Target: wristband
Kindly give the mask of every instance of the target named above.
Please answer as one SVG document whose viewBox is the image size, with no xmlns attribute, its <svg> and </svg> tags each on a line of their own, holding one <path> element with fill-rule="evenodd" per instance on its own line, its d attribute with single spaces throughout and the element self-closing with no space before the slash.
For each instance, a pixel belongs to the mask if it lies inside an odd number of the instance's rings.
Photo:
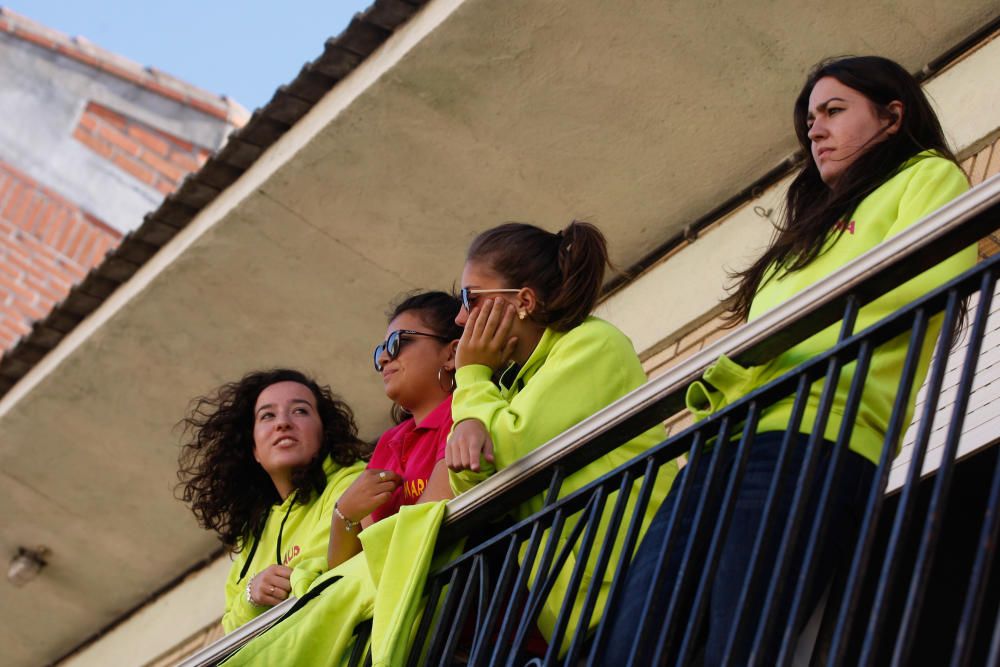
<svg viewBox="0 0 1000 667">
<path fill-rule="evenodd" d="M 251 577 L 247 584 L 246 589 L 246 598 L 248 603 L 253 606 L 258 607 L 263 606 L 260 605 L 253 599 L 251 591 L 251 587 L 256 575 L 253 577 Z"/>
<path fill-rule="evenodd" d="M 346 532 L 354 534 L 354 533 L 361 533 L 361 523 L 353 521 L 348 518 L 340 511 L 337 503 L 335 501 L 334 512 L 344 523 Z"/>
</svg>

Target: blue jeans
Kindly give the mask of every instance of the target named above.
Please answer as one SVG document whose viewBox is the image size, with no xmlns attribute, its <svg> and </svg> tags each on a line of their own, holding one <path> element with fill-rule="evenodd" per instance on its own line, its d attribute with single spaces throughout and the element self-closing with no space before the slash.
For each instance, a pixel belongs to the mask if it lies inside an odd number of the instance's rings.
<svg viewBox="0 0 1000 667">
<path fill-rule="evenodd" d="M 677 581 L 682 557 L 687 546 L 698 501 L 705 484 L 712 451 L 707 449 L 693 471 L 688 465 L 675 480 L 672 489 L 657 512 L 633 560 L 610 625 L 601 664 L 625 664 L 637 631 L 638 620 L 648 618 L 664 621 L 668 603 Z M 755 436 L 733 510 L 711 588 L 706 621 L 707 638 L 704 642 L 704 665 L 719 665 L 725 654 L 727 641 L 739 614 L 739 600 L 780 451 L 784 432 L 766 432 Z M 875 473 L 874 464 L 854 452 L 846 452 L 837 484 L 832 490 L 823 548 L 815 555 L 814 583 L 803 602 L 811 613 L 838 564 L 849 564 L 864 505 Z M 790 515 L 800 469 L 806 453 L 808 436 L 797 434 L 790 445 L 791 466 L 773 509 L 778 526 L 771 541 L 762 545 L 760 562 L 765 565 L 762 581 L 755 581 L 745 604 L 743 628 L 735 640 L 734 663 L 738 665 L 747 662 L 781 540 L 781 534 Z M 824 441 L 797 549 L 793 552 L 785 592 L 770 613 L 781 620 L 774 628 L 783 632 L 808 538 L 833 445 Z M 664 569 L 664 593 L 655 597 L 648 611 L 644 606 L 684 476 L 690 476 L 691 491 Z M 731 441 L 719 455 L 720 476 L 706 508 L 708 531 L 714 526 L 713 516 L 717 514 L 736 453 L 736 443 Z M 675 657 L 689 619 L 689 610 L 682 609 L 678 628 L 666 653 Z M 694 556 L 685 579 L 698 581 L 704 561 L 703 556 Z M 777 656 L 769 653 L 757 657 L 758 664 L 773 664 Z M 650 655 L 641 653 L 633 664 L 649 665 Z M 702 532 L 701 542 L 707 547 L 711 532 Z M 653 634 L 658 638 L 662 627 L 652 627 Z"/>
</svg>

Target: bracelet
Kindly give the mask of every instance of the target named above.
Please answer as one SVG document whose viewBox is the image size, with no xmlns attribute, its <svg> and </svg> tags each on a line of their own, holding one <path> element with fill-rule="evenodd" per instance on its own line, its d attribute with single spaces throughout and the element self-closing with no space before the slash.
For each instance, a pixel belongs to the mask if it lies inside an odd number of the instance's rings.
<svg viewBox="0 0 1000 667">
<path fill-rule="evenodd" d="M 247 584 L 245 591 L 246 591 L 246 598 L 248 603 L 253 606 L 257 607 L 262 606 L 257 603 L 253 598 L 251 592 L 251 587 L 256 575 L 253 576 L 255 577 L 251 577 Z"/>
<path fill-rule="evenodd" d="M 340 511 L 337 503 L 335 501 L 334 512 L 344 523 L 346 532 L 351 533 L 361 533 L 361 523 L 353 521 L 348 518 Z"/>
</svg>

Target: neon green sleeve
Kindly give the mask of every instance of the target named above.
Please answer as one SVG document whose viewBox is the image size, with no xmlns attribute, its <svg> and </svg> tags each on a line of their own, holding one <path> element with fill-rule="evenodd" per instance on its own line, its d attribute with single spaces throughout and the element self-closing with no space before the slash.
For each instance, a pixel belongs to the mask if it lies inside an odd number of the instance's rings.
<svg viewBox="0 0 1000 667">
<path fill-rule="evenodd" d="M 886 238 L 891 238 L 967 191 L 969 187 L 965 174 L 953 163 L 942 158 L 928 158 L 911 167 L 914 172 L 900 200 L 897 219 L 888 232 Z M 940 286 L 975 264 L 976 258 L 976 245 L 971 245 L 880 298 L 875 303 L 885 302 L 900 304 L 906 304 Z"/>
<path fill-rule="evenodd" d="M 599 321 L 588 321 L 566 334 L 554 344 L 543 364 L 518 393 L 508 401 L 492 381 L 490 370 L 484 366 L 464 366 L 456 372 L 457 387 L 452 404 L 453 418 L 456 423 L 466 419 L 477 419 L 485 425 L 493 440 L 497 467 L 502 469 L 645 382 L 646 377 L 628 339 L 610 325 Z"/>
<path fill-rule="evenodd" d="M 316 523 L 312 528 L 309 552 L 317 555 L 312 558 L 306 558 L 295 564 L 290 579 L 293 595 L 300 598 L 319 576 L 328 570 L 327 549 L 330 540 L 331 526 L 334 514 L 333 509 L 338 499 L 364 470 L 366 465 L 364 461 L 357 461 L 349 466 L 339 467 L 328 479 L 325 489 L 319 500 L 320 505 Z"/>
<path fill-rule="evenodd" d="M 232 564 L 227 579 L 225 589 L 225 610 L 222 620 L 224 631 L 229 633 L 251 620 L 265 611 L 267 607 L 253 605 L 246 600 L 246 586 L 249 576 L 241 580 L 240 573 L 246 561 L 248 551 L 244 550 L 237 554 Z"/>
<path fill-rule="evenodd" d="M 922 160 L 911 167 L 912 175 L 907 184 L 898 205 L 898 216 L 886 235 L 887 239 L 901 232 L 922 218 L 937 210 L 969 189 L 968 179 L 957 165 L 943 158 L 930 157 Z"/>
</svg>

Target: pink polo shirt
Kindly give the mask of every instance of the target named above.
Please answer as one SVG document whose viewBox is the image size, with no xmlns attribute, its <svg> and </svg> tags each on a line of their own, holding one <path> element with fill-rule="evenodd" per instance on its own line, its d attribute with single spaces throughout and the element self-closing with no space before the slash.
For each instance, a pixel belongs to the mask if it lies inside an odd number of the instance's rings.
<svg viewBox="0 0 1000 667">
<path fill-rule="evenodd" d="M 378 442 L 368 464 L 368 468 L 393 470 L 403 478 L 403 483 L 386 502 L 372 513 L 373 520 L 377 521 L 397 513 L 401 506 L 415 504 L 425 488 L 436 463 L 445 458 L 445 447 L 452 424 L 451 411 L 451 396 L 447 396 L 418 426 L 411 418 L 383 433 Z"/>
</svg>

